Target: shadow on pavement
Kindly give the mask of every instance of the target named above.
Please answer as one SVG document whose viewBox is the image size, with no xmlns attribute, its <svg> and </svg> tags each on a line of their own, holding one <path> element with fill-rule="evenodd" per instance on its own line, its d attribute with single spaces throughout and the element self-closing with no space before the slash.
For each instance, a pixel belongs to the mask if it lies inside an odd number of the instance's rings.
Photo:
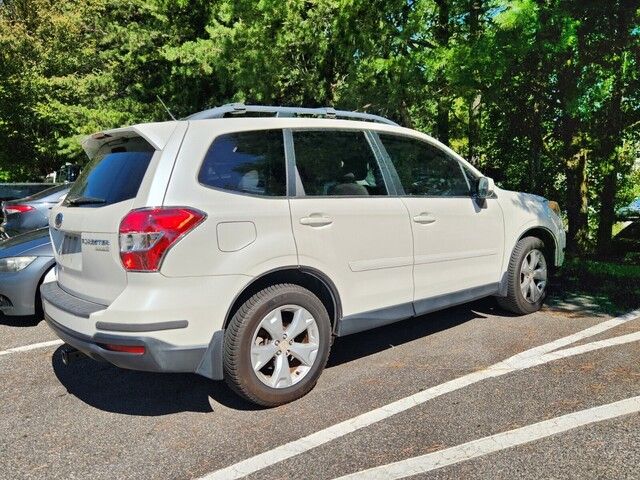
<svg viewBox="0 0 640 480">
<path fill-rule="evenodd" d="M 0 313 L 0 325 L 3 325 L 13 327 L 32 327 L 38 325 L 43 319 L 40 315 L 18 316 L 10 316 Z"/>
<path fill-rule="evenodd" d="M 156 373 L 135 371 L 123 369 L 87 358 L 80 359 L 67 366 L 62 363 L 61 348 L 58 348 L 52 358 L 52 364 L 55 375 L 68 392 L 87 404 L 104 411 L 131 415 L 148 416 L 159 416 L 182 412 L 208 413 L 213 411 L 209 398 L 229 408 L 240 410 L 256 410 L 260 408 L 245 401 L 230 391 L 224 382 L 210 380 L 195 374 L 181 373 Z"/>
<path fill-rule="evenodd" d="M 485 314 L 496 314 L 497 306 L 495 300 L 488 298 L 476 302 L 463 305 L 412 318 L 383 327 L 344 337 L 337 338 L 332 348 L 331 355 L 327 364 L 327 368 L 335 367 L 354 360 L 372 355 L 377 353 L 462 324 L 477 318 L 485 318 Z M 500 316 L 509 316 L 501 311 Z"/>
<path fill-rule="evenodd" d="M 129 415 L 158 416 L 182 412 L 194 412 L 207 413 L 213 411 L 209 398 L 226 407 L 238 410 L 260 410 L 261 408 L 241 399 L 228 388 L 224 382 L 215 382 L 194 374 L 177 374 L 140 372 L 127 370 L 89 359 L 81 359 L 68 366 L 62 364 L 60 348 L 52 356 L 52 366 L 57 377 L 68 392 L 87 404 L 104 411 Z M 497 307 L 493 298 L 480 301 L 425 315 L 373 330 L 337 339 L 332 349 L 327 368 L 333 368 L 356 359 L 373 355 L 379 352 L 464 323 L 477 318 L 484 318 L 486 314 L 495 314 Z"/>
</svg>

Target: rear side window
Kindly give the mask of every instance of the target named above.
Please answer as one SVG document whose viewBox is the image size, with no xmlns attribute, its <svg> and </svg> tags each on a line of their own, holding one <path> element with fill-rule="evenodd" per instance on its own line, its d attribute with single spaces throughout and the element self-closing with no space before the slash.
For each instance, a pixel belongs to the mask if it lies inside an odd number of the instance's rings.
<svg viewBox="0 0 640 480">
<path fill-rule="evenodd" d="M 67 206 L 80 207 L 98 207 L 117 203 L 135 198 L 155 150 L 147 142 L 140 138 L 133 138 L 121 140 L 105 145 L 85 167 L 67 195 L 63 204 Z"/>
<path fill-rule="evenodd" d="M 199 182 L 206 186 L 242 193 L 267 196 L 286 196 L 286 171 L 283 134 L 282 130 L 264 130 L 262 131 L 238 132 L 222 135 L 216 138 L 208 150 L 198 176 Z"/>
<path fill-rule="evenodd" d="M 305 195 L 314 196 L 353 196 L 386 195 L 387 191 L 377 162 L 363 131 L 345 131 L 327 130 L 307 131 L 293 131 L 296 165 Z"/>
<path fill-rule="evenodd" d="M 386 134 L 379 134 L 380 139 L 388 154 L 396 170 L 406 194 L 420 196 L 469 196 L 471 192 L 467 179 L 459 162 L 444 151 L 429 143 L 408 137 Z"/>
</svg>

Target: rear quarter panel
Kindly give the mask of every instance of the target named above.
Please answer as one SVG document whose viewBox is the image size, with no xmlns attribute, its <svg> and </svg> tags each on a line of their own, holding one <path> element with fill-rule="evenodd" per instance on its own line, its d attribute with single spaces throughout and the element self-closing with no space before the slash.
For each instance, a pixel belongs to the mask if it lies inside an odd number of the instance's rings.
<svg viewBox="0 0 640 480">
<path fill-rule="evenodd" d="M 206 213 L 207 217 L 204 222 L 178 242 L 168 253 L 162 265 L 161 273 L 170 277 L 225 275 L 238 275 L 257 276 L 272 269 L 297 264 L 297 254 L 292 231 L 289 204 L 286 198 L 252 196 L 219 190 L 201 185 L 196 178 L 208 148 L 217 136 L 229 132 L 261 129 L 248 122 L 239 123 L 226 120 L 212 121 L 194 121 L 190 123 L 171 176 L 164 201 L 165 206 L 186 206 L 196 208 Z"/>
</svg>

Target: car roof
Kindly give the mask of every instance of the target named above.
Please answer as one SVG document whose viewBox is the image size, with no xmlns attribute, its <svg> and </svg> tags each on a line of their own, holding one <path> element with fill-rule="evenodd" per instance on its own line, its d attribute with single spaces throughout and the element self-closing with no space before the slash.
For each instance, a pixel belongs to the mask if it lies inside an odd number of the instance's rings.
<svg viewBox="0 0 640 480">
<path fill-rule="evenodd" d="M 298 117 L 307 116 L 331 119 L 343 119 L 360 120 L 393 125 L 398 125 L 390 119 L 378 115 L 355 111 L 337 110 L 332 107 L 321 107 L 317 108 L 282 106 L 256 105 L 246 105 L 242 103 L 231 103 L 199 112 L 186 117 L 186 120 L 229 118 L 233 116 L 252 114 L 256 116 L 291 117 Z"/>
<path fill-rule="evenodd" d="M 436 146 L 444 150 L 452 156 L 462 162 L 472 171 L 481 176 L 481 172 L 454 151 L 434 138 L 424 133 L 397 125 L 393 123 L 327 118 L 261 116 L 261 117 L 240 115 L 232 117 L 181 120 L 136 124 L 131 126 L 108 130 L 96 133 L 86 138 L 82 143 L 83 147 L 91 159 L 97 150 L 112 137 L 141 136 L 155 148 L 159 150 L 163 149 L 178 125 L 184 123 L 197 123 L 206 122 L 219 134 L 237 131 L 264 130 L 277 128 L 288 129 L 324 129 L 365 130 L 402 135 L 420 139 Z"/>
</svg>

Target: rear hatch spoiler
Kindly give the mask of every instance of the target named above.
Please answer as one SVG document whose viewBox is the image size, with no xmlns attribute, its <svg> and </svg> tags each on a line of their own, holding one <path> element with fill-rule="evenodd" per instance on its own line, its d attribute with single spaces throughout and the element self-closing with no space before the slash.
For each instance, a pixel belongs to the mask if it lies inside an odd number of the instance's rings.
<svg viewBox="0 0 640 480">
<path fill-rule="evenodd" d="M 160 122 L 154 123 L 143 124 L 120 128 L 107 130 L 93 134 L 83 140 L 82 146 L 89 158 L 93 158 L 100 149 L 112 139 L 120 138 L 142 137 L 157 150 L 161 150 L 164 148 L 176 127 L 178 122 Z"/>
</svg>

